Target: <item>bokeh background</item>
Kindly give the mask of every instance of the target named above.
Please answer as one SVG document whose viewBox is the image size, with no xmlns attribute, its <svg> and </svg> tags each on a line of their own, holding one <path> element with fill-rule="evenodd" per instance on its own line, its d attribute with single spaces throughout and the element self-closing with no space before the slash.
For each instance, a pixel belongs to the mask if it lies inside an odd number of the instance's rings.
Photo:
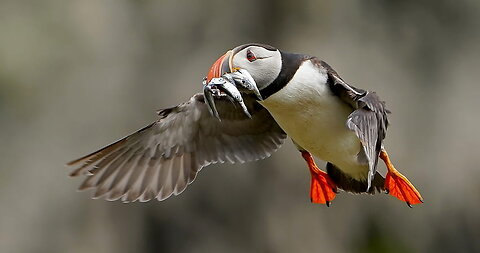
<svg viewBox="0 0 480 253">
<path fill-rule="evenodd" d="M 479 145 L 480 0 L 415 0 L 363 0 L 228 1 L 222 0 L 83 0 L 73 1 L 51 0 L 0 0 L 0 252 L 378 252 L 480 252 L 480 194 Z M 69 169 L 64 166 L 66 162 L 94 150 L 155 120 L 155 110 L 178 104 L 201 90 L 201 81 L 213 61 L 228 49 L 247 42 L 263 42 L 291 52 L 299 52 L 315 55 L 328 62 L 349 82 L 359 87 L 377 91 L 393 113 L 386 145 L 397 166 L 420 190 L 427 202 L 412 209 L 384 193 L 375 196 L 339 194 L 330 208 L 309 203 L 309 173 L 303 160 L 289 141 L 268 160 L 241 165 L 215 165 L 204 169 L 182 195 L 160 202 L 126 204 L 90 199 L 90 192 L 75 192 L 81 179 L 68 177 Z"/>
</svg>

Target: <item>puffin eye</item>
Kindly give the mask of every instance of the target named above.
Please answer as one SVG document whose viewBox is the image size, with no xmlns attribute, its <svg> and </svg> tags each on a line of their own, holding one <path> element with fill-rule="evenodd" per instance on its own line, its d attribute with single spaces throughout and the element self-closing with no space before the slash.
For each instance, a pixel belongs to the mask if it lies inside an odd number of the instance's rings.
<svg viewBox="0 0 480 253">
<path fill-rule="evenodd" d="M 249 49 L 248 51 L 247 49 L 247 56 L 246 54 L 247 59 L 251 62 L 255 61 L 257 59 L 253 52 Z"/>
</svg>

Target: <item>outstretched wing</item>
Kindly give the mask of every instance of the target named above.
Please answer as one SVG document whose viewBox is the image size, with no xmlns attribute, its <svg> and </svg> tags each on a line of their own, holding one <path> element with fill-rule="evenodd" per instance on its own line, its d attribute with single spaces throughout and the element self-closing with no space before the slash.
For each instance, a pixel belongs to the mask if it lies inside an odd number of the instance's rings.
<svg viewBox="0 0 480 253">
<path fill-rule="evenodd" d="M 354 110 L 347 118 L 346 126 L 353 131 L 354 131 L 362 143 L 364 154 L 359 154 L 359 159 L 368 162 L 369 168 L 367 192 L 369 191 L 373 179 L 375 175 L 378 162 L 379 154 L 381 150 L 383 141 L 386 135 L 386 131 L 389 123 L 388 122 L 387 114 L 390 113 L 386 108 L 384 102 L 380 100 L 376 93 L 363 90 L 350 86 L 326 63 L 320 60 L 319 64 L 327 70 L 328 82 L 333 92 L 349 105 L 351 105 Z"/>
<path fill-rule="evenodd" d="M 125 203 L 138 200 L 147 201 L 156 198 L 161 201 L 172 195 L 179 195 L 195 178 L 197 173 L 202 167 L 219 162 L 240 163 L 267 158 L 283 143 L 286 135 L 274 120 L 267 110 L 262 107 L 252 97 L 245 97 L 246 104 L 253 117 L 248 119 L 241 110 L 235 110 L 230 102 L 222 99 L 216 100 L 218 109 L 222 122 L 211 116 L 205 103 L 203 94 L 196 94 L 187 102 L 171 108 L 159 111 L 159 119 L 147 126 L 130 135 L 88 155 L 68 163 L 69 166 L 77 166 L 70 176 L 86 175 L 86 179 L 78 189 L 96 188 L 94 198 L 104 197 L 108 200 L 117 200 L 121 198 Z"/>
</svg>

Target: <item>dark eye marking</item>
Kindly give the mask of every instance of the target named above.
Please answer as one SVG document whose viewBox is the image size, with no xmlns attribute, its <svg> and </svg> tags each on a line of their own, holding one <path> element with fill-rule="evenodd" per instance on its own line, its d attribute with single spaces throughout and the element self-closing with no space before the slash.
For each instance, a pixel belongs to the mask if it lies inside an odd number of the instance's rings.
<svg viewBox="0 0 480 253">
<path fill-rule="evenodd" d="M 250 49 L 247 50 L 247 54 L 246 56 L 249 61 L 252 62 L 256 60 L 257 60 L 257 58 L 254 54 Z"/>
</svg>

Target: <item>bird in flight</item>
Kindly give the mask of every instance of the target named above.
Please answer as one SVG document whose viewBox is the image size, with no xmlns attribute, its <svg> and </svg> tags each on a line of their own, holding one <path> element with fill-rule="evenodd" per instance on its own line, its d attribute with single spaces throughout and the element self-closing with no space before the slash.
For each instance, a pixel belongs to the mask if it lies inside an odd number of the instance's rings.
<svg viewBox="0 0 480 253">
<path fill-rule="evenodd" d="M 326 63 L 318 58 L 302 54 L 288 53 L 268 45 L 252 43 L 236 47 L 222 55 L 212 66 L 204 80 L 203 93 L 194 94 L 189 101 L 173 107 L 158 111 L 158 117 L 154 122 L 131 134 L 99 150 L 68 163 L 74 169 L 70 176 L 86 175 L 79 189 L 95 188 L 94 197 L 126 202 L 160 200 L 182 193 L 203 167 L 216 163 L 242 163 L 267 158 L 280 147 L 287 137 L 291 139 L 306 162 L 311 175 L 310 188 L 311 202 L 329 205 L 340 189 L 347 192 L 372 194 L 383 191 L 405 202 L 409 206 L 423 202 L 421 195 L 405 176 L 395 169 L 383 144 L 388 125 L 388 111 L 376 93 L 354 87 L 346 82 Z M 378 160 L 383 160 L 387 168 L 386 177 L 382 176 L 377 170 Z M 327 162 L 325 170 L 320 169 L 315 163 L 313 155 Z"/>
</svg>

